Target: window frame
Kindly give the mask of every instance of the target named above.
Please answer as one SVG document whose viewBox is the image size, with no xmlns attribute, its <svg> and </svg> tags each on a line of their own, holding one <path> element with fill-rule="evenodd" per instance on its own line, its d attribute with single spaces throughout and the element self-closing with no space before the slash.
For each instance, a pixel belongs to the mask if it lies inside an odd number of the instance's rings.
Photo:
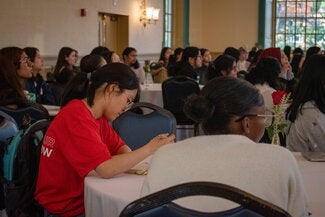
<svg viewBox="0 0 325 217">
<path fill-rule="evenodd" d="M 172 40 L 173 30 L 172 26 L 173 22 L 173 9 L 172 11 L 173 5 L 173 0 L 164 0 L 164 13 L 163 20 L 164 18 L 163 31 L 163 42 L 162 47 L 172 47 Z"/>
<path fill-rule="evenodd" d="M 315 8 L 320 8 L 317 10 L 321 10 L 322 4 L 325 4 L 324 1 L 316 0 L 273 0 L 273 23 L 272 27 L 273 31 L 273 42 L 274 46 L 282 48 L 287 45 L 291 46 L 293 48 L 299 47 L 305 50 L 312 46 L 316 46 L 325 47 L 325 39 L 321 40 L 323 34 L 324 36 L 324 29 L 318 28 L 318 26 L 325 26 L 325 5 L 323 5 L 323 11 L 315 11 Z"/>
</svg>

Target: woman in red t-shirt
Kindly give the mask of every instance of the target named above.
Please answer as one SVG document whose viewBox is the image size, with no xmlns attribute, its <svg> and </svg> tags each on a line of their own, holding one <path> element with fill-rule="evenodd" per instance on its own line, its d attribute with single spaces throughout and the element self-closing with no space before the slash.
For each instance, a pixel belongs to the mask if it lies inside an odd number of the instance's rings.
<svg viewBox="0 0 325 217">
<path fill-rule="evenodd" d="M 147 144 L 137 150 L 133 151 L 126 145 L 108 123 L 116 118 L 131 107 L 139 89 L 139 82 L 133 71 L 127 65 L 120 63 L 113 63 L 103 67 L 92 73 L 89 83 L 87 98 L 83 99 L 76 99 L 72 100 L 62 108 L 49 127 L 43 141 L 41 155 L 38 178 L 35 195 L 36 200 L 45 208 L 46 212 L 58 216 L 83 216 L 84 210 L 84 178 L 88 175 L 96 174 L 104 178 L 110 178 L 131 168 L 144 159 L 155 152 L 158 148 L 174 141 L 175 135 L 162 134 L 154 138 Z"/>
</svg>

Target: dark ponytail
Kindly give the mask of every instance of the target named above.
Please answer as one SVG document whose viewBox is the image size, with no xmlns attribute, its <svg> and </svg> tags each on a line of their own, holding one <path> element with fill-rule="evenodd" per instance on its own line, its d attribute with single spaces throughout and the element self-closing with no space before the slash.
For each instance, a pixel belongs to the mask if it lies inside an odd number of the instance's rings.
<svg viewBox="0 0 325 217">
<path fill-rule="evenodd" d="M 217 77 L 208 82 L 206 86 L 202 90 L 199 95 L 193 95 L 186 100 L 184 107 L 184 111 L 187 116 L 198 123 L 202 123 L 202 128 L 206 135 L 229 134 L 229 124 L 233 116 L 242 116 L 247 114 L 255 107 L 264 105 L 263 97 L 253 85 L 246 81 L 241 79 L 225 76 Z"/>
<path fill-rule="evenodd" d="M 87 96 L 86 95 L 89 85 L 89 80 L 87 77 L 87 73 L 85 73 L 81 72 L 74 76 L 72 80 L 70 80 L 65 88 L 63 93 L 61 97 L 60 105 L 61 107 L 65 106 L 68 102 L 74 99 L 83 99 Z"/>
<path fill-rule="evenodd" d="M 80 68 L 81 72 L 77 74 L 70 80 L 66 86 L 62 95 L 61 98 L 60 106 L 62 107 L 66 105 L 67 103 L 73 99 L 85 99 L 88 91 L 90 77 L 93 72 L 101 67 L 104 60 L 104 58 L 99 55 L 93 54 L 91 55 L 87 55 L 82 58 L 80 62 Z"/>
<path fill-rule="evenodd" d="M 93 73 L 92 74 L 90 80 L 90 84 L 88 89 L 87 98 L 87 104 L 91 107 L 94 103 L 95 94 L 97 89 L 101 88 L 103 84 L 118 84 L 122 92 L 126 89 L 129 90 L 138 90 L 139 93 L 140 88 L 138 79 L 136 75 L 131 69 L 131 68 L 126 65 L 122 63 L 112 63 L 102 67 Z"/>
</svg>

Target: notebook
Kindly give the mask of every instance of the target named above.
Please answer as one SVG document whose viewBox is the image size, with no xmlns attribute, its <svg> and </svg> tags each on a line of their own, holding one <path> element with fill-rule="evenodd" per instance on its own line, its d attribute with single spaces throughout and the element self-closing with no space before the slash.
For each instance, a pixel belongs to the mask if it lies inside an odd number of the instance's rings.
<svg viewBox="0 0 325 217">
<path fill-rule="evenodd" d="M 302 156 L 306 158 L 307 160 L 315 162 L 325 162 L 325 152 L 302 152 Z"/>
</svg>

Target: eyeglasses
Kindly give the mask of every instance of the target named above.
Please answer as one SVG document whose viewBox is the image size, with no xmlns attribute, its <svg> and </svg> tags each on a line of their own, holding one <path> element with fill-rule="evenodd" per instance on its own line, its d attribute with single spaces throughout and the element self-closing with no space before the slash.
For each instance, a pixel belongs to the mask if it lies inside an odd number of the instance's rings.
<svg viewBox="0 0 325 217">
<path fill-rule="evenodd" d="M 27 63 L 27 65 L 30 61 L 31 63 L 31 59 L 27 57 L 24 57 L 21 61 L 20 59 L 20 63 Z"/>
<path fill-rule="evenodd" d="M 266 112 L 268 113 L 263 115 L 261 114 L 246 114 L 242 116 L 236 120 L 235 121 L 235 122 L 239 122 L 241 121 L 246 117 L 260 117 L 264 119 L 264 123 L 266 127 L 267 127 L 273 124 L 274 118 L 275 117 L 274 113 L 273 113 L 269 111 Z"/>
<path fill-rule="evenodd" d="M 131 101 L 125 92 L 123 92 L 125 95 L 127 99 L 127 103 L 125 107 L 124 111 L 127 111 L 132 108 L 132 107 L 134 103 L 132 99 Z"/>
</svg>

